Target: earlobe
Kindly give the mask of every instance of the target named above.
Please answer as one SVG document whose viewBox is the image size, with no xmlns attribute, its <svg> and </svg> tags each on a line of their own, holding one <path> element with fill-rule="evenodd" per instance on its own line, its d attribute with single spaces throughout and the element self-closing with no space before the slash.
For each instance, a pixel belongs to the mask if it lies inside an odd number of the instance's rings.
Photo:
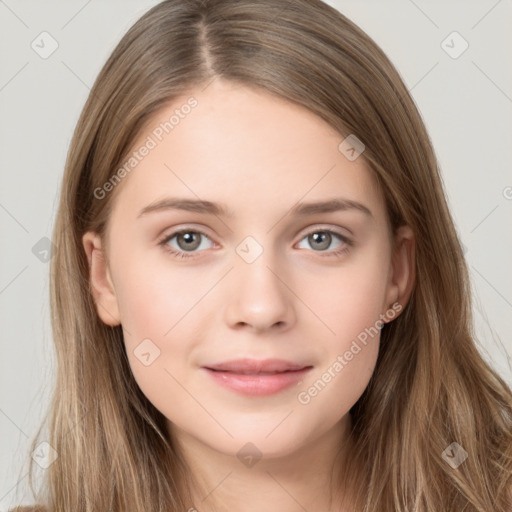
<svg viewBox="0 0 512 512">
<path fill-rule="evenodd" d="M 388 308 L 392 308 L 394 304 L 400 304 L 400 310 L 401 312 L 408 302 L 413 291 L 415 279 L 415 239 L 413 231 L 408 225 L 399 227 L 394 238 L 394 243 L 391 266 L 390 281 L 388 284 L 387 303 Z"/>
<path fill-rule="evenodd" d="M 120 325 L 120 317 L 118 303 L 113 283 L 103 247 L 101 238 L 97 233 L 88 231 L 82 238 L 82 241 L 88 262 L 89 271 L 90 289 L 93 296 L 98 314 L 103 323 L 112 326 Z"/>
</svg>

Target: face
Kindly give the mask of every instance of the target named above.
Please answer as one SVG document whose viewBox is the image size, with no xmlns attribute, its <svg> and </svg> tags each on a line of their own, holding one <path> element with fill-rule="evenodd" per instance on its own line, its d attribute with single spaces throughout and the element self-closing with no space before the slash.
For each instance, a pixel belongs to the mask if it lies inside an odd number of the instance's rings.
<svg viewBox="0 0 512 512">
<path fill-rule="evenodd" d="M 133 374 L 143 393 L 168 420 L 169 432 L 191 438 L 222 453 L 234 455 L 249 441 L 268 457 L 283 456 L 336 430 L 365 389 L 374 370 L 379 348 L 379 327 L 397 315 L 408 294 L 407 252 L 400 240 L 392 238 L 382 195 L 362 156 L 350 161 L 338 147 L 344 138 L 311 112 L 263 92 L 216 80 L 203 91 L 198 88 L 158 113 L 133 145 L 133 152 L 146 144 L 149 149 L 118 187 L 104 245 L 94 233 L 87 233 L 82 240 L 91 265 L 91 276 L 99 316 L 108 325 L 122 324 L 126 349 Z M 178 108 L 172 130 L 161 129 Z M 182 108 L 191 96 L 197 101 L 192 108 Z"/>
</svg>

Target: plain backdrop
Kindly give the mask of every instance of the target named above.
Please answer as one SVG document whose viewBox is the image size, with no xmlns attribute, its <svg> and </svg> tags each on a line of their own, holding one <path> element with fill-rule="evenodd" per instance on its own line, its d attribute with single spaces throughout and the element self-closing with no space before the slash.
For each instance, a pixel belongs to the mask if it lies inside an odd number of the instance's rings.
<svg viewBox="0 0 512 512">
<path fill-rule="evenodd" d="M 0 511 L 32 499 L 27 492 L 27 450 L 48 404 L 55 365 L 49 318 L 47 245 L 51 236 L 65 157 L 74 127 L 96 75 L 122 35 L 156 0 L 74 0 L 70 1 L 0 0 L 0 227 L 1 239 L 0 266 Z M 510 63 L 512 4 L 510 0 L 449 1 L 403 0 L 332 0 L 328 2 L 354 21 L 382 47 L 400 72 L 423 117 L 439 159 L 451 209 L 466 252 L 475 296 L 475 320 L 482 354 L 508 382 L 512 384 L 512 143 L 512 69 Z M 59 47 L 45 59 L 33 48 L 43 36 L 48 52 L 54 39 Z"/>
</svg>

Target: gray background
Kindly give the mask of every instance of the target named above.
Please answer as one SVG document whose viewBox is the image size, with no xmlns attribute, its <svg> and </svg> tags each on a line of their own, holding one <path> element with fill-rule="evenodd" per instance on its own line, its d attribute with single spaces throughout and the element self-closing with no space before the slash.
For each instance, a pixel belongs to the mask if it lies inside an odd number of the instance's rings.
<svg viewBox="0 0 512 512">
<path fill-rule="evenodd" d="M 31 499 L 26 490 L 28 446 L 48 404 L 55 366 L 50 329 L 48 298 L 48 264 L 45 260 L 45 250 L 51 235 L 64 161 L 75 123 L 97 73 L 121 36 L 156 1 L 112 0 L 34 1 L 0 0 L 0 172 L 0 223 L 2 247 L 0 254 L 0 511 Z M 512 70 L 510 63 L 512 4 L 511 0 L 449 1 L 403 0 L 389 1 L 330 0 L 332 4 L 372 36 L 397 67 L 423 115 L 440 162 L 452 212 L 465 247 L 475 295 L 476 331 L 480 337 L 482 354 L 508 382 L 512 385 L 512 198 L 511 147 Z M 458 31 L 470 46 L 457 58 L 450 57 L 441 44 L 454 31 Z M 45 60 L 31 47 L 32 41 L 42 46 L 40 33 L 46 31 L 59 43 L 56 51 Z M 450 37 L 444 45 L 452 54 L 462 48 L 461 41 Z M 45 49 L 50 48 L 50 40 L 46 38 Z"/>
</svg>

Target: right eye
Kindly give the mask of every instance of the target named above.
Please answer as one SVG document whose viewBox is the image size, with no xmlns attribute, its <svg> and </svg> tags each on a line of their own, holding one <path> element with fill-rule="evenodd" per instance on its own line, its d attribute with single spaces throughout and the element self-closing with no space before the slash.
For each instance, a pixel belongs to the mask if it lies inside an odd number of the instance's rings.
<svg viewBox="0 0 512 512">
<path fill-rule="evenodd" d="M 180 258 L 191 258 L 195 252 L 203 252 L 195 250 L 202 246 L 202 239 L 203 237 L 210 240 L 206 234 L 200 231 L 189 229 L 182 229 L 165 236 L 159 243 L 163 248 L 174 256 Z M 174 245 L 168 244 L 174 240 Z"/>
</svg>

